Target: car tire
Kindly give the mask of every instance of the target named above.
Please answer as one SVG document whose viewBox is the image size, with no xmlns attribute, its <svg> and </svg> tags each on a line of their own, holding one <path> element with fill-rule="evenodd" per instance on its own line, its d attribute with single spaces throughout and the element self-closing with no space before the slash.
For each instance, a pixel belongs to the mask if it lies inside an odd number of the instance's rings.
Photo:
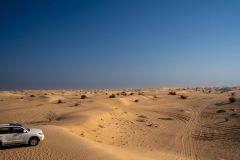
<svg viewBox="0 0 240 160">
<path fill-rule="evenodd" d="M 39 142 L 39 138 L 35 137 L 33 137 L 29 139 L 29 143 L 27 143 L 31 146 L 37 146 Z"/>
</svg>

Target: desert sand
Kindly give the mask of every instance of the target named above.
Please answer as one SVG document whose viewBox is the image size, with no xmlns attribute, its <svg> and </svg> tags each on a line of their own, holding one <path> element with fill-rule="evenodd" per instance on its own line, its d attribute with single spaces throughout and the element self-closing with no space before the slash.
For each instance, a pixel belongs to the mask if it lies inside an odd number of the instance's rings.
<svg viewBox="0 0 240 160">
<path fill-rule="evenodd" d="M 16 122 L 21 123 L 30 128 L 41 128 L 45 135 L 45 140 L 35 147 L 21 146 L 5 147 L 0 150 L 0 160 L 93 160 L 97 159 L 102 160 L 212 160 L 239 160 L 240 154 L 240 88 L 154 88 L 152 89 L 99 90 L 35 90 L 13 91 L 0 91 L 0 123 L 7 122 Z M 230 102 L 229 97 L 235 97 L 234 101 Z M 81 96 L 86 94 L 86 98 Z"/>
</svg>

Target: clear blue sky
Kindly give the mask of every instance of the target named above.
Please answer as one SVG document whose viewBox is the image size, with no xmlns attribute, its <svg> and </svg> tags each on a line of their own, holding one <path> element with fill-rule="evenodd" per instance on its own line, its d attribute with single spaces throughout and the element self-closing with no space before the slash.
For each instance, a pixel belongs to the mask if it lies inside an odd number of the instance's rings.
<svg viewBox="0 0 240 160">
<path fill-rule="evenodd" d="M 240 1 L 218 0 L 167 0 L 163 1 L 145 0 L 117 0 L 57 1 L 32 0 L 30 1 L 8 0 L 0 2 L 0 90 L 17 89 L 70 89 L 93 88 L 116 88 L 139 87 L 164 87 L 187 86 L 235 86 L 240 85 Z"/>
</svg>

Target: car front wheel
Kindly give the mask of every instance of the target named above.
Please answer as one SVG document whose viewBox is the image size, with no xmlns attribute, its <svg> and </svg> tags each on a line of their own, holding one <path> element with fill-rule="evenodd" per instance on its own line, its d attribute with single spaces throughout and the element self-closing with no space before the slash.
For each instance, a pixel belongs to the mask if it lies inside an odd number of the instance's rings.
<svg viewBox="0 0 240 160">
<path fill-rule="evenodd" d="M 29 143 L 30 146 L 34 146 L 38 145 L 39 141 L 39 139 L 34 137 L 35 138 L 30 138 Z"/>
</svg>

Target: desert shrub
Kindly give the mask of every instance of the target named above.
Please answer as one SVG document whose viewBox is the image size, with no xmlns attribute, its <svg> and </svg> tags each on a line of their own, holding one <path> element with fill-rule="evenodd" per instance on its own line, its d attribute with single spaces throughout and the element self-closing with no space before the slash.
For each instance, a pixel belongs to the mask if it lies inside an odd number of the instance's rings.
<svg viewBox="0 0 240 160">
<path fill-rule="evenodd" d="M 85 95 L 81 95 L 81 99 L 86 99 L 88 97 Z"/>
<path fill-rule="evenodd" d="M 135 100 L 133 101 L 137 103 L 140 101 L 137 99 Z"/>
<path fill-rule="evenodd" d="M 79 103 L 75 103 L 74 106 L 79 106 Z"/>
<path fill-rule="evenodd" d="M 60 98 L 57 103 L 59 104 L 63 103 L 63 102 Z"/>
<path fill-rule="evenodd" d="M 223 110 L 219 109 L 221 110 L 219 110 L 215 113 L 225 113 L 227 111 Z"/>
<path fill-rule="evenodd" d="M 36 96 L 32 94 L 32 95 L 29 96 L 32 98 L 34 98 Z"/>
<path fill-rule="evenodd" d="M 120 96 L 120 93 L 116 93 L 117 96 Z"/>
<path fill-rule="evenodd" d="M 183 99 L 187 99 L 187 96 L 184 95 L 180 95 L 180 98 Z"/>
<path fill-rule="evenodd" d="M 229 115 L 231 116 L 229 117 L 235 117 L 239 115 L 237 113 L 233 113 Z"/>
<path fill-rule="evenodd" d="M 176 92 L 175 91 L 171 91 L 167 94 L 172 95 L 176 95 Z"/>
<path fill-rule="evenodd" d="M 102 125 L 97 125 L 101 128 L 104 128 L 104 126 Z"/>
<path fill-rule="evenodd" d="M 158 98 L 158 96 L 154 95 L 153 97 L 154 99 Z"/>
<path fill-rule="evenodd" d="M 114 94 L 112 94 L 108 97 L 111 98 L 116 98 L 116 95 Z"/>
<path fill-rule="evenodd" d="M 137 122 L 146 122 L 146 120 L 144 119 L 139 118 L 141 119 L 136 119 Z"/>
<path fill-rule="evenodd" d="M 225 121 L 228 122 L 229 120 L 229 118 L 227 117 L 225 117 Z"/>
<path fill-rule="evenodd" d="M 148 117 L 144 115 L 140 115 L 137 117 L 142 118 L 146 118 Z"/>
<path fill-rule="evenodd" d="M 49 111 L 46 115 L 46 119 L 50 122 L 51 122 L 58 119 L 58 118 L 57 114 L 52 111 Z"/>
<path fill-rule="evenodd" d="M 173 118 L 169 117 L 162 117 L 157 119 L 166 120 L 173 120 Z"/>
<path fill-rule="evenodd" d="M 230 97 L 229 100 L 230 103 L 232 103 L 236 102 L 236 98 L 234 97 Z"/>
<path fill-rule="evenodd" d="M 131 95 L 131 96 L 135 94 L 133 93 L 128 94 Z"/>
<path fill-rule="evenodd" d="M 144 92 L 139 92 L 138 95 L 140 95 L 144 96 Z"/>
</svg>

